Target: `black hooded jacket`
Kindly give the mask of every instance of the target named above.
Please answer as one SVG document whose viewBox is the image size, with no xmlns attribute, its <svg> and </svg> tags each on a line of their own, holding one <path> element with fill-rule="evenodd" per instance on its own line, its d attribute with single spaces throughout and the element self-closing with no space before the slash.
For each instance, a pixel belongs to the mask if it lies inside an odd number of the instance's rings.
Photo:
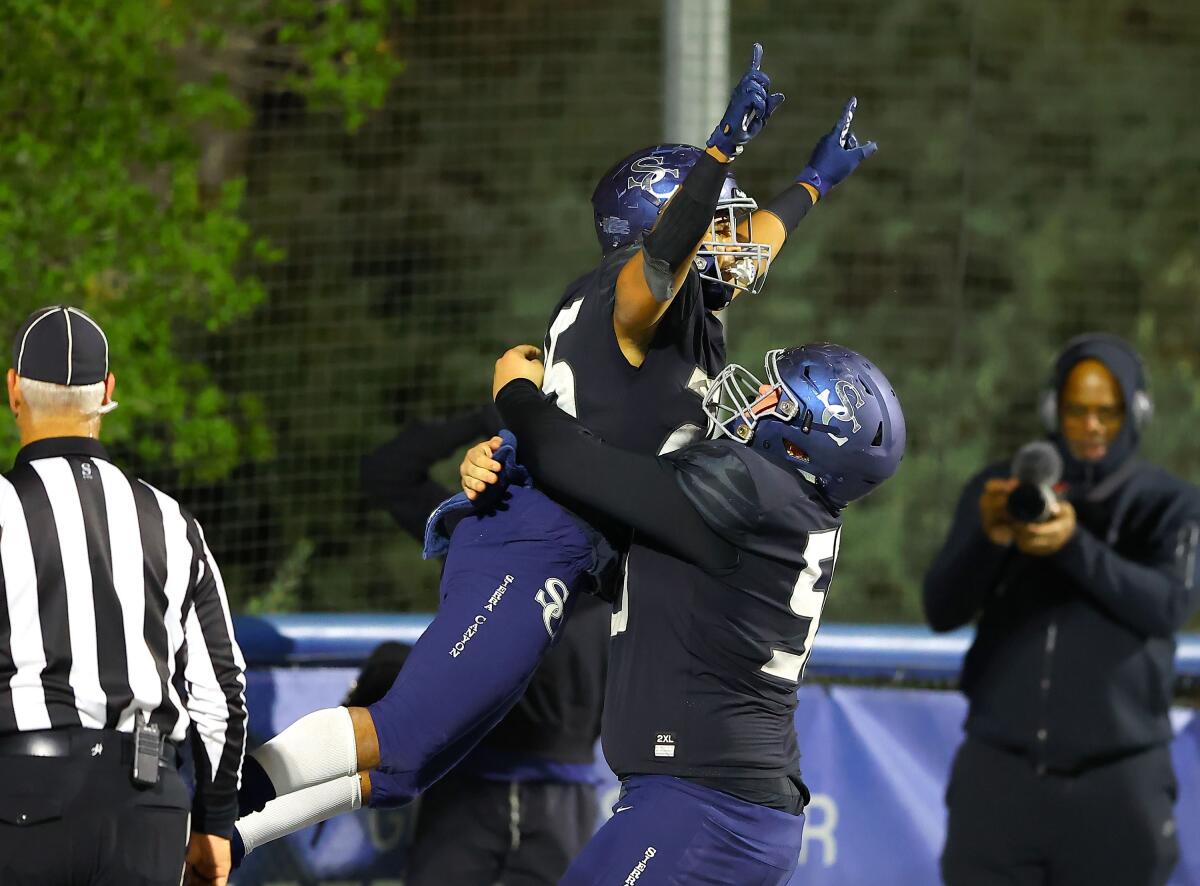
<svg viewBox="0 0 1200 886">
<path fill-rule="evenodd" d="M 1072 457 L 1060 435 L 1051 435 L 1064 459 L 1064 494 L 1077 510 L 1078 528 L 1061 550 L 1047 557 L 1034 557 L 992 544 L 982 530 L 978 503 L 987 478 L 1010 476 L 1008 464 L 991 465 L 968 483 L 960 499 L 948 537 L 924 580 L 924 606 L 930 625 L 940 632 L 960 627 L 978 616 L 977 635 L 964 664 L 961 684 L 971 703 L 965 729 L 972 737 L 1028 756 L 1040 771 L 1074 772 L 1171 740 L 1168 713 L 1174 679 L 1175 636 L 1200 602 L 1200 494 L 1195 487 L 1135 457 L 1140 432 L 1134 420 L 1134 392 L 1144 388 L 1140 363 L 1128 345 L 1110 336 L 1092 335 L 1073 340 L 1058 358 L 1053 389 L 1060 393 L 1069 370 L 1086 357 L 1101 360 L 1119 380 L 1126 405 L 1126 420 L 1104 459 L 1086 464 Z"/>
</svg>

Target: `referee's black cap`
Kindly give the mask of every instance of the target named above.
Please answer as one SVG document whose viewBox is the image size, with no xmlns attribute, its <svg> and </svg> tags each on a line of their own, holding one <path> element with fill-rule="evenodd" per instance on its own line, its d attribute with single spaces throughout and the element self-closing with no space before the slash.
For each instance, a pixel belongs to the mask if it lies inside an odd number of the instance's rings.
<svg viewBox="0 0 1200 886">
<path fill-rule="evenodd" d="M 77 386 L 94 384 L 104 380 L 108 373 L 108 341 L 100 326 L 81 309 L 64 305 L 55 305 L 40 308 L 31 313 L 18 330 L 13 342 L 13 367 L 20 377 L 56 384 Z"/>
</svg>

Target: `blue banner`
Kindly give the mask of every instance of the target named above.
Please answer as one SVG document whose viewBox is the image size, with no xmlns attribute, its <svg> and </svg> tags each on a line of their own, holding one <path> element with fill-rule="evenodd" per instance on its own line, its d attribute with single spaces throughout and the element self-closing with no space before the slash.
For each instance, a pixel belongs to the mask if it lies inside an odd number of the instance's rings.
<svg viewBox="0 0 1200 886">
<path fill-rule="evenodd" d="M 389 640 L 413 645 L 434 617 L 429 614 L 398 614 L 330 613 L 326 614 L 293 614 L 235 617 L 235 631 L 250 667 L 355 665 L 363 661 L 378 644 Z M 956 681 L 965 655 L 973 640 L 973 629 L 969 627 L 937 635 L 923 626 L 822 623 L 819 640 L 806 667 L 806 675 L 836 678 L 881 678 L 891 680 Z M 1174 668 L 1183 681 L 1200 679 L 1200 634 L 1179 634 Z"/>
<path fill-rule="evenodd" d="M 806 812 L 805 840 L 794 884 L 808 886 L 884 883 L 894 886 L 929 886 L 938 882 L 937 861 L 945 830 L 944 791 L 954 751 L 960 741 L 966 703 L 958 693 L 946 691 L 811 685 L 800 689 L 796 725 L 803 755 L 801 769 L 814 797 Z M 368 810 L 336 819 L 255 851 L 235 878 L 238 886 L 279 881 L 307 882 L 334 880 L 366 884 L 396 883 L 402 875 L 413 818 L 411 809 L 383 812 Z M 357 672 L 355 667 L 252 669 L 247 680 L 252 737 L 261 742 L 312 709 L 340 704 Z M 1200 718 L 1183 709 L 1175 711 L 1176 738 L 1172 748 L 1180 789 L 1177 818 L 1183 856 L 1170 886 L 1200 886 Z M 601 761 L 603 816 L 616 799 L 616 780 Z"/>
<path fill-rule="evenodd" d="M 802 687 L 796 719 L 804 776 L 814 795 L 806 814 L 806 826 L 799 870 L 791 882 L 797 886 L 844 886 L 848 884 L 885 883 L 897 886 L 926 886 L 940 882 L 937 863 L 945 833 L 944 794 L 954 753 L 961 739 L 967 703 L 959 693 L 928 690 L 879 689 L 835 685 Z M 1183 857 L 1170 886 L 1200 885 L 1200 721 L 1191 710 L 1175 711 L 1176 738 L 1171 749 L 1181 789 L 1176 811 Z"/>
</svg>

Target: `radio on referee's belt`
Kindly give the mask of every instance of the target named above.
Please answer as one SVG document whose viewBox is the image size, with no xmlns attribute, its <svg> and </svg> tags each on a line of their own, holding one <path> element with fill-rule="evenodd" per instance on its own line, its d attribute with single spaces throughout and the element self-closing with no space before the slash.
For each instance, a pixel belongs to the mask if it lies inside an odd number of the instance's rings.
<svg viewBox="0 0 1200 886">
<path fill-rule="evenodd" d="M 142 712 L 138 711 L 135 716 L 132 778 L 135 784 L 145 786 L 153 786 L 159 782 L 159 765 L 163 744 L 163 740 L 159 727 L 147 721 Z"/>
</svg>

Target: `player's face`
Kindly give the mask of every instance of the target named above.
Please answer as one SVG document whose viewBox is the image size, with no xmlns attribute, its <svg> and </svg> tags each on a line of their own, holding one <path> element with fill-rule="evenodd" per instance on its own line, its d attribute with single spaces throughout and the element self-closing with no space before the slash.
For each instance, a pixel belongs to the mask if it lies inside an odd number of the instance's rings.
<svg viewBox="0 0 1200 886">
<path fill-rule="evenodd" d="M 1071 453 L 1081 461 L 1096 461 L 1103 458 L 1122 427 L 1125 411 L 1120 385 L 1107 366 L 1098 360 L 1086 359 L 1075 365 L 1068 374 L 1060 395 L 1059 408 L 1061 432 Z"/>
<path fill-rule="evenodd" d="M 780 399 L 780 395 L 779 388 L 765 384 L 760 384 L 758 390 L 759 396 L 751 406 L 751 412 L 756 415 L 762 414 L 768 410 L 774 408 L 778 403 Z"/>
<path fill-rule="evenodd" d="M 721 280 L 733 284 L 735 288 L 734 296 L 738 295 L 741 288 L 748 287 L 752 284 L 761 271 L 756 260 L 745 256 L 745 242 L 739 244 L 737 231 L 729 212 L 721 212 L 714 218 L 710 232 L 711 252 L 713 253 Z"/>
<path fill-rule="evenodd" d="M 736 250 L 735 238 L 728 215 L 722 214 L 713 219 L 712 234 L 714 242 L 718 244 L 727 244 L 723 246 L 719 245 L 714 248 L 717 263 L 724 277 L 734 268 L 735 259 L 733 254 Z"/>
<path fill-rule="evenodd" d="M 756 415 L 760 415 L 777 406 L 780 401 L 780 387 L 761 383 L 759 387 L 759 396 L 751 406 L 751 411 Z M 802 462 L 810 461 L 808 454 L 792 441 L 785 439 L 784 446 L 789 456 Z"/>
</svg>

